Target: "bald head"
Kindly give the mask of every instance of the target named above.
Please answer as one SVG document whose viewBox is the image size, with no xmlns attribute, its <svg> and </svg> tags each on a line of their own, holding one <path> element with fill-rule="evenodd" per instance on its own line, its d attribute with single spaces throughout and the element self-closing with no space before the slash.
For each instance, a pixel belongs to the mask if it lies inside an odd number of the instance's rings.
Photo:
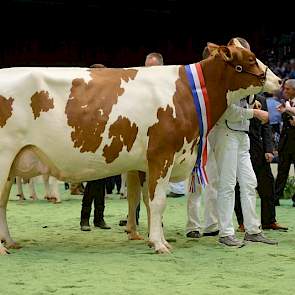
<svg viewBox="0 0 295 295">
<path fill-rule="evenodd" d="M 284 83 L 283 94 L 284 92 L 284 97 L 288 99 L 292 99 L 295 98 L 295 79 L 289 79 Z"/>
<path fill-rule="evenodd" d="M 146 58 L 145 62 L 145 66 L 149 67 L 150 66 L 154 66 L 163 65 L 163 58 L 161 54 L 159 53 L 151 53 L 147 55 Z"/>
</svg>

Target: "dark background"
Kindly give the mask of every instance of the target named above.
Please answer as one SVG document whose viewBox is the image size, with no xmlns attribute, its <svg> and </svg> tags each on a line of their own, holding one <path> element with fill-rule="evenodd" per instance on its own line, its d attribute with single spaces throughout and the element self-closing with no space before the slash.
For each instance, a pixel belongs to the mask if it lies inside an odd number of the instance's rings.
<svg viewBox="0 0 295 295">
<path fill-rule="evenodd" d="M 202 51 L 208 40 L 218 44 L 226 44 L 231 37 L 238 36 L 244 37 L 250 42 L 252 49 L 260 59 L 273 57 L 277 58 L 290 57 L 294 52 L 295 30 L 294 15 L 288 15 L 288 9 L 281 12 L 278 5 L 271 14 L 267 12 L 263 13 L 249 4 L 242 9 L 243 2 L 239 2 L 239 7 L 231 10 L 223 8 L 233 5 L 226 2 L 200 2 L 172 0 L 158 1 L 149 0 L 143 1 L 96 1 L 92 0 L 78 1 L 56 0 L 49 1 L 35 0 L 12 0 L 6 2 L 1 0 L 0 67 L 25 66 L 88 66 L 94 63 L 102 63 L 109 67 L 126 67 L 143 65 L 146 54 L 155 51 L 163 54 L 165 64 L 185 64 L 200 60 Z"/>
</svg>

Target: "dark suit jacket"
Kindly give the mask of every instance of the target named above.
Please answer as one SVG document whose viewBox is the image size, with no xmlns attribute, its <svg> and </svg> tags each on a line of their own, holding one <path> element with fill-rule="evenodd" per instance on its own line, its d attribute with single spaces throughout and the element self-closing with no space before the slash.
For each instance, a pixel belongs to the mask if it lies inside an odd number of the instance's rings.
<svg viewBox="0 0 295 295">
<path fill-rule="evenodd" d="M 283 113 L 282 116 L 283 125 L 282 130 L 280 136 L 279 148 L 278 149 L 280 153 L 283 152 L 289 152 L 294 153 L 295 151 L 295 127 L 291 125 L 289 120 L 293 117 L 286 113 Z"/>
<path fill-rule="evenodd" d="M 268 123 L 264 124 L 260 123 L 262 122 L 256 118 L 252 118 L 250 121 L 249 133 L 250 143 L 250 150 L 251 156 L 252 158 L 252 154 L 261 153 L 263 154 L 263 158 L 265 153 L 273 153 L 272 132 L 271 127 Z M 262 106 L 262 110 L 263 110 L 267 111 L 267 107 L 266 100 L 264 97 L 258 97 L 255 99 L 260 102 Z"/>
</svg>

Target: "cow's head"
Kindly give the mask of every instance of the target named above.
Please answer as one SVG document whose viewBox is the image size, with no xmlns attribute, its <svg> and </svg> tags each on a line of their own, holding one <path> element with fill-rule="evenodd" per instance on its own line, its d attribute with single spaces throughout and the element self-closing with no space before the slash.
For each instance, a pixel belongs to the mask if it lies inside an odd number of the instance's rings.
<svg viewBox="0 0 295 295">
<path fill-rule="evenodd" d="M 265 84 L 263 88 L 263 92 L 267 92 L 272 93 L 280 88 L 281 83 L 281 79 L 277 76 L 263 63 L 257 58 L 256 59 L 256 60 L 259 66 L 266 74 Z M 237 47 L 249 49 L 251 48 L 246 47 L 245 44 L 241 43 L 238 38 L 233 38 L 229 41 L 228 46 L 233 45 Z"/>
<path fill-rule="evenodd" d="M 236 46 L 236 44 L 225 46 L 219 46 L 212 43 L 208 43 L 208 48 L 212 58 L 219 62 L 223 62 L 224 64 L 223 70 L 225 71 L 223 74 L 227 90 L 226 95 L 228 104 L 234 103 L 247 96 L 252 94 L 256 94 L 262 92 L 269 92 L 280 88 L 280 78 L 274 75 L 266 66 L 256 59 L 256 56 L 249 50 L 241 46 Z"/>
</svg>

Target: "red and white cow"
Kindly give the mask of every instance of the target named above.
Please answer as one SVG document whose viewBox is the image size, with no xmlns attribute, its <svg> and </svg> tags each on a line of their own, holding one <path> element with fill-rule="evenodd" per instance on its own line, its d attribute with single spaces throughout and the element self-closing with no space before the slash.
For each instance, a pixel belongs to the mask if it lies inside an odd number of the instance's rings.
<svg viewBox="0 0 295 295">
<path fill-rule="evenodd" d="M 162 253 L 169 252 L 170 245 L 165 240 L 161 223 L 165 205 L 166 191 L 169 181 L 179 181 L 188 177 L 196 160 L 199 131 L 196 111 L 184 66 L 174 65 L 170 66 L 144 67 L 122 69 L 100 68 L 9 68 L 0 70 L 0 205 L 0 239 L 5 241 L 6 248 L 19 246 L 12 239 L 9 233 L 6 217 L 6 209 L 13 178 L 15 174 L 15 159 L 32 151 L 49 169 L 49 174 L 60 180 L 74 182 L 91 180 L 119 174 L 126 171 L 137 170 L 147 173 L 147 184 L 151 217 L 149 238 L 156 251 Z M 233 46 L 224 46 L 210 45 L 216 52 L 215 57 L 200 61 L 211 105 L 211 117 L 213 124 L 218 120 L 226 108 L 228 102 L 236 102 L 247 95 L 265 91 L 272 91 L 279 88 L 279 78 L 258 65 L 254 54 L 247 50 Z"/>
</svg>

